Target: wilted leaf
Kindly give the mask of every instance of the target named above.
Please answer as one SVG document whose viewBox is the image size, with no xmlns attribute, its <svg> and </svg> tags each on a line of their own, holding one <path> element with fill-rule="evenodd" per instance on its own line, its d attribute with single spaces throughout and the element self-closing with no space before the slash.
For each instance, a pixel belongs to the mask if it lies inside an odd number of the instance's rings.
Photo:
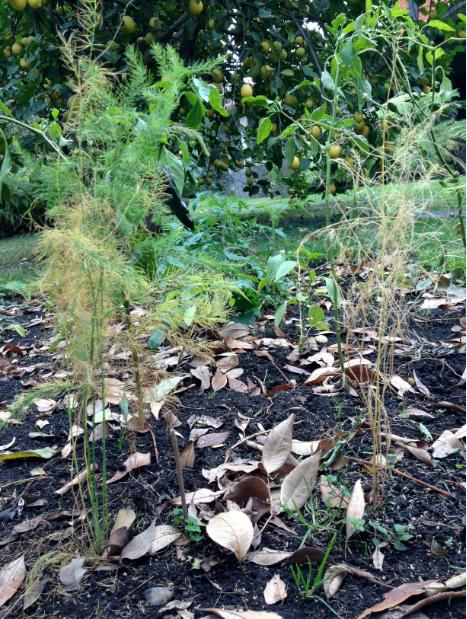
<svg viewBox="0 0 467 619">
<path fill-rule="evenodd" d="M 227 379 L 226 375 L 222 372 L 218 370 L 214 375 L 211 382 L 211 388 L 212 388 L 214 392 L 216 392 L 224 388 L 227 384 Z"/>
<path fill-rule="evenodd" d="M 325 367 L 321 368 L 318 368 L 311 373 L 309 377 L 305 380 L 304 385 L 314 385 L 323 383 L 326 379 L 332 376 L 340 376 L 341 372 L 339 369 L 331 367 Z"/>
<path fill-rule="evenodd" d="M 458 451 L 463 449 L 463 445 L 460 440 L 456 438 L 455 433 L 449 430 L 445 430 L 436 441 L 432 444 L 433 457 L 439 459 L 444 458 Z"/>
<path fill-rule="evenodd" d="M 11 562 L 1 569 L 0 574 L 0 607 L 2 607 L 8 600 L 12 598 L 23 583 L 26 573 L 24 555 Z"/>
<path fill-rule="evenodd" d="M 180 464 L 181 468 L 193 468 L 194 464 L 195 456 L 195 443 L 191 440 L 180 453 Z"/>
<path fill-rule="evenodd" d="M 376 584 L 383 584 L 369 572 L 344 563 L 331 566 L 325 571 L 323 586 L 327 600 L 336 594 L 347 574 L 350 574 L 364 578 Z"/>
<path fill-rule="evenodd" d="M 265 600 L 266 604 L 271 605 L 283 600 L 287 597 L 286 587 L 285 584 L 277 573 L 266 585 L 263 595 Z"/>
<path fill-rule="evenodd" d="M 247 553 L 246 558 L 257 565 L 268 566 L 274 565 L 283 561 L 287 559 L 291 556 L 292 552 L 280 551 L 273 550 L 266 548 L 253 552 Z"/>
<path fill-rule="evenodd" d="M 229 488 L 226 493 L 224 498 L 228 500 L 239 502 L 247 502 L 251 497 L 255 497 L 266 503 L 269 503 L 270 498 L 268 486 L 260 477 L 250 476 L 242 479 Z"/>
<path fill-rule="evenodd" d="M 208 389 L 209 389 L 211 381 L 211 375 L 208 366 L 203 365 L 197 367 L 190 370 L 191 375 L 198 379 L 201 383 L 200 387 L 200 391 L 203 392 Z"/>
<path fill-rule="evenodd" d="M 219 496 L 225 492 L 222 490 L 218 491 L 214 491 L 208 488 L 202 488 L 192 492 L 186 494 L 186 498 L 187 504 L 192 503 L 195 505 L 200 504 L 204 504 L 213 502 Z M 181 505 L 181 497 L 176 497 L 171 501 L 176 505 Z"/>
<path fill-rule="evenodd" d="M 157 525 L 154 530 L 154 537 L 150 549 L 150 554 L 152 555 L 162 549 L 166 547 L 175 541 L 181 536 L 181 532 L 173 526 L 167 525 Z"/>
<path fill-rule="evenodd" d="M 354 486 L 347 509 L 346 516 L 346 540 L 348 540 L 356 530 L 355 523 L 356 520 L 361 520 L 363 517 L 365 509 L 365 500 L 361 482 L 361 480 L 357 480 Z"/>
<path fill-rule="evenodd" d="M 9 453 L 0 454 L 0 461 L 3 461 L 19 459 L 30 458 L 51 459 L 57 452 L 55 449 L 49 447 L 45 447 L 40 449 Z"/>
<path fill-rule="evenodd" d="M 383 553 L 381 549 L 387 546 L 387 542 L 383 542 L 383 543 L 377 545 L 372 555 L 373 564 L 376 569 L 381 570 L 383 565 L 385 555 Z"/>
<path fill-rule="evenodd" d="M 239 561 L 243 559 L 251 545 L 254 535 L 254 531 L 252 523 L 248 516 L 244 513 L 239 511 L 231 511 L 218 514 L 211 519 L 206 527 L 206 531 L 209 537 L 216 543 L 234 553 Z"/>
<path fill-rule="evenodd" d="M 425 593 L 425 586 L 434 581 L 419 581 L 421 582 L 408 583 L 401 585 L 391 590 L 384 594 L 383 601 L 368 608 L 358 616 L 358 619 L 362 619 L 374 613 L 380 612 L 399 605 L 412 596 L 419 595 Z"/>
<path fill-rule="evenodd" d="M 82 578 L 87 570 L 83 568 L 86 558 L 79 556 L 73 559 L 67 564 L 60 569 L 59 576 L 60 581 L 64 586 L 65 590 L 70 591 L 78 589 Z"/>
<path fill-rule="evenodd" d="M 157 383 L 151 388 L 146 391 L 145 400 L 148 403 L 155 403 L 163 401 L 178 385 L 184 378 L 184 376 L 174 376 L 164 379 Z"/>
<path fill-rule="evenodd" d="M 149 605 L 154 606 L 162 606 L 168 602 L 172 599 L 174 594 L 173 589 L 166 587 L 152 587 L 144 591 L 144 597 L 146 601 Z"/>
<path fill-rule="evenodd" d="M 48 582 L 46 578 L 41 580 L 38 579 L 26 587 L 23 599 L 23 612 L 29 608 L 38 600 L 42 593 L 45 587 Z"/>
<path fill-rule="evenodd" d="M 281 503 L 291 510 L 298 510 L 306 503 L 315 484 L 319 468 L 320 454 L 319 453 L 310 456 L 299 463 L 284 479 L 281 486 L 280 499 Z"/>
<path fill-rule="evenodd" d="M 411 407 L 412 408 L 409 408 L 404 412 L 400 414 L 401 419 L 402 418 L 407 418 L 412 416 L 416 417 L 420 417 L 433 418 L 435 417 L 431 414 L 427 412 L 420 409 Z"/>
<path fill-rule="evenodd" d="M 155 535 L 155 520 L 153 520 L 147 529 L 146 529 L 141 533 L 133 538 L 123 549 L 121 553 L 121 558 L 123 559 L 136 560 L 148 553 L 150 550 L 154 541 Z"/>
<path fill-rule="evenodd" d="M 430 455 L 427 450 L 424 449 L 411 444 L 404 443 L 396 441 L 396 444 L 406 451 L 410 453 L 419 460 L 428 465 L 432 465 L 432 460 Z"/>
<path fill-rule="evenodd" d="M 221 619 L 282 619 L 282 616 L 274 612 L 266 611 L 256 611 L 244 610 L 236 611 L 213 608 L 206 609 L 202 609 L 214 614 Z"/>
<path fill-rule="evenodd" d="M 79 484 L 84 481 L 87 477 L 89 472 L 87 467 L 76 476 L 55 492 L 53 493 L 62 496 L 63 496 L 71 490 L 75 485 Z M 94 464 L 93 468 L 95 472 L 98 465 Z"/>
<path fill-rule="evenodd" d="M 393 375 L 390 379 L 390 383 L 397 391 L 399 396 L 404 396 L 406 392 L 413 393 L 415 392 L 411 385 L 401 377 L 397 375 Z"/>
<path fill-rule="evenodd" d="M 325 552 L 319 548 L 310 546 L 310 547 L 305 546 L 298 549 L 289 555 L 285 563 L 288 565 L 296 565 L 307 564 L 311 561 L 312 562 L 321 562 L 325 556 Z"/>
<path fill-rule="evenodd" d="M 39 412 L 42 413 L 52 412 L 56 408 L 57 404 L 55 400 L 47 398 L 39 398 L 34 400 L 34 404 Z"/>
<path fill-rule="evenodd" d="M 136 452 L 128 457 L 124 464 L 122 468 L 113 475 L 107 482 L 107 484 L 110 484 L 120 480 L 124 477 L 130 472 L 134 470 L 143 466 L 148 466 L 151 462 L 151 458 L 150 453 L 142 453 Z"/>
<path fill-rule="evenodd" d="M 216 360 L 216 365 L 218 370 L 224 373 L 235 368 L 239 365 L 239 356 L 235 353 L 227 353 Z"/>
<path fill-rule="evenodd" d="M 198 439 L 196 446 L 201 449 L 208 447 L 217 447 L 223 444 L 230 435 L 230 431 L 225 431 L 227 432 L 205 434 Z"/>
<path fill-rule="evenodd" d="M 420 380 L 417 374 L 415 368 L 413 371 L 413 375 L 415 382 L 417 388 L 419 392 L 426 396 L 430 398 L 433 397 L 430 391 L 426 385 Z"/>
<path fill-rule="evenodd" d="M 287 460 L 291 452 L 293 427 L 295 417 L 292 413 L 288 418 L 280 423 L 275 427 L 271 431 L 264 442 L 262 454 L 262 463 L 268 475 L 279 469 Z"/>
</svg>

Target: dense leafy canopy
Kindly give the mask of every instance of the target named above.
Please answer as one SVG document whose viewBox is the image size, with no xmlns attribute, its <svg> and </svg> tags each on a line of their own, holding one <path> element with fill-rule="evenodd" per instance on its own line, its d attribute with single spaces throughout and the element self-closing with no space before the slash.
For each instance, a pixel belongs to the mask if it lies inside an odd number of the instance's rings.
<svg viewBox="0 0 467 619">
<path fill-rule="evenodd" d="M 138 0 L 131 2 L 103 2 L 102 14 L 92 45 L 123 82 L 127 71 L 125 48 L 134 43 L 143 55 L 158 87 L 165 88 L 164 75 L 158 75 L 150 49 L 152 41 L 174 45 L 185 63 L 219 57 L 223 63 L 201 79 L 195 77 L 182 96 L 173 120 L 182 122 L 194 129 L 201 129 L 209 147 L 209 156 L 191 142 L 179 151 L 192 180 L 202 187 L 214 184 L 227 169 L 263 162 L 272 174 L 287 165 L 292 170 L 314 170 L 314 176 L 293 175 L 295 185 L 320 186 L 321 164 L 314 163 L 327 139 L 330 125 L 338 142 L 342 131 L 352 135 L 349 148 L 335 149 L 333 158 L 351 156 L 350 145 L 367 151 L 381 144 L 381 132 L 374 106 L 408 87 L 417 96 L 429 93 L 449 72 L 453 56 L 464 48 L 465 18 L 448 10 L 449 3 L 439 2 L 426 22 L 414 23 L 403 9 L 391 2 L 366 2 L 366 13 L 361 0 L 266 0 L 180 1 L 146 2 Z M 10 0 L 0 5 L 0 30 L 6 34 L 0 61 L 0 100 L 18 119 L 45 118 L 49 123 L 48 131 L 55 140 L 73 107 L 74 94 L 70 87 L 66 60 L 61 52 L 61 40 L 79 27 L 77 3 L 60 0 Z M 391 40 L 405 28 L 408 36 L 401 53 L 405 76 L 396 79 L 391 64 Z M 247 188 L 252 194 L 269 186 L 269 178 L 259 179 L 255 170 L 247 169 Z M 346 185 L 345 177 L 336 177 L 331 193 Z M 97 0 L 83 0 L 88 9 L 100 11 Z M 433 53 L 432 43 L 448 42 Z M 375 174 L 376 166 L 370 160 L 367 173 Z M 339 85 L 335 85 L 337 64 L 340 68 Z M 380 34 L 386 26 L 386 39 Z"/>
</svg>

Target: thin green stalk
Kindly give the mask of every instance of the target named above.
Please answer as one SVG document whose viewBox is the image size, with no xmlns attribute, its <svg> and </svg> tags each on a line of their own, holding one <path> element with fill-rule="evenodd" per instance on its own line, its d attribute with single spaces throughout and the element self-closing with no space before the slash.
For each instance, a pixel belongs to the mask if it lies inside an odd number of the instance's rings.
<svg viewBox="0 0 467 619">
<path fill-rule="evenodd" d="M 42 138 L 66 163 L 68 160 L 67 158 L 58 146 L 51 140 L 47 136 L 44 132 L 21 121 L 15 118 L 0 114 L 0 121 L 6 122 L 10 122 L 18 125 L 34 133 Z"/>
<path fill-rule="evenodd" d="M 336 116 L 336 112 L 338 100 L 338 93 L 340 74 L 340 65 L 338 60 L 336 63 L 336 73 L 334 79 L 334 90 L 332 104 L 332 117 L 331 126 L 329 129 L 325 147 L 326 165 L 326 175 L 325 198 L 325 206 L 326 226 L 329 226 L 331 222 L 330 193 L 331 171 L 331 158 L 329 153 L 333 137 L 334 127 Z"/>
</svg>

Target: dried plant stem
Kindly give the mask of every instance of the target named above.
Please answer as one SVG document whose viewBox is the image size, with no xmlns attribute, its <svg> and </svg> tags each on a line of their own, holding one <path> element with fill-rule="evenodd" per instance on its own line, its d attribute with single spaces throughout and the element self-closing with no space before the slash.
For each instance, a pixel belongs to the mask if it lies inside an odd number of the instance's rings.
<svg viewBox="0 0 467 619">
<path fill-rule="evenodd" d="M 185 520 L 188 518 L 188 511 L 186 501 L 185 490 L 184 486 L 183 473 L 180 461 L 180 457 L 179 453 L 177 435 L 176 431 L 173 428 L 170 432 L 171 441 L 174 454 L 176 469 L 177 477 L 179 488 L 181 500 L 182 509 Z"/>
<path fill-rule="evenodd" d="M 457 501 L 457 497 L 451 493 L 429 483 L 414 477 L 411 475 L 397 468 L 390 468 L 390 471 L 398 475 L 406 478 L 413 482 L 424 486 L 452 500 Z M 348 459 L 359 463 L 369 467 L 374 467 L 373 463 L 367 460 L 362 459 L 355 457 L 347 456 Z M 379 468 L 388 470 L 388 467 L 381 465 L 375 465 Z"/>
</svg>

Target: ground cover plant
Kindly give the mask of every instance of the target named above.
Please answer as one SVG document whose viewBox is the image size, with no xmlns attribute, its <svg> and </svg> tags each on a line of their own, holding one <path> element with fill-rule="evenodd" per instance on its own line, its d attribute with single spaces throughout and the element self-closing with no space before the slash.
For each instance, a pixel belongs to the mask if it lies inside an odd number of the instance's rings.
<svg viewBox="0 0 467 619">
<path fill-rule="evenodd" d="M 65 82 L 49 95 L 57 104 L 42 121 L 28 113 L 23 95 L 14 106 L 5 100 L 0 118 L 4 145 L 0 177 L 5 221 L 35 221 L 34 234 L 0 241 L 0 612 L 2 617 L 121 617 L 296 619 L 298 617 L 464 617 L 465 609 L 465 167 L 461 151 L 463 103 L 448 74 L 460 46 L 464 17 L 447 2 L 416 22 L 400 4 L 366 2 L 364 8 L 349 3 L 330 19 L 325 1 L 319 26 L 326 35 L 321 41 L 308 22 L 313 14 L 293 3 L 281 7 L 259 3 L 251 19 L 254 44 L 238 38 L 246 26 L 228 30 L 218 39 L 216 20 L 226 10 L 192 0 L 177 20 L 177 6 L 157 8 L 152 37 L 133 41 L 138 28 L 130 13 L 147 11 L 135 1 L 119 12 L 93 0 L 83 0 L 72 14 L 67 4 L 12 0 L 0 19 L 15 10 L 14 38 L 22 49 L 30 45 L 34 68 L 51 75 L 43 44 L 55 41 L 55 34 L 44 34 L 45 24 L 59 17 L 56 78 Z M 294 44 L 294 61 L 278 74 L 268 63 L 244 78 L 241 103 L 244 122 L 232 106 L 222 73 L 241 63 L 247 71 L 257 64 L 257 48 L 280 63 L 286 40 Z M 251 199 L 205 190 L 214 184 L 212 166 L 221 172 L 247 159 L 246 188 L 272 190 L 275 182 L 286 196 Z M 36 114 L 42 110 L 33 75 L 18 78 L 14 57 L 22 52 L 9 43 L 6 57 L 10 81 L 2 88 L 7 98 L 23 81 Z M 276 166 L 262 182 L 255 164 L 277 156 L 290 170 Z M 210 49 L 192 53 L 187 42 L 203 40 L 202 23 L 212 33 Z M 37 39 L 20 42 L 31 15 Z M 55 92 L 71 95 L 65 117 Z M 232 137 L 220 125 L 238 126 L 239 136 Z M 266 37 L 261 28 L 279 21 Z M 298 101 L 305 101 L 303 114 L 296 113 Z M 112 38 L 109 24 L 120 22 Z M 192 196 L 188 209 L 181 196 Z"/>
</svg>

